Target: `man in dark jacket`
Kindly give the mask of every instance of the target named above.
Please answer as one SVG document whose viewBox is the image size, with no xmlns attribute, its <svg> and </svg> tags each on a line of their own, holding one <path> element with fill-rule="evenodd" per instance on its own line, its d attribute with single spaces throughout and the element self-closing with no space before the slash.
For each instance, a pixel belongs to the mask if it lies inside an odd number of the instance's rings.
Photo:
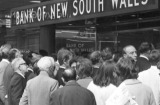
<svg viewBox="0 0 160 105">
<path fill-rule="evenodd" d="M 13 64 L 13 69 L 14 67 L 15 71 L 12 78 L 10 82 L 8 95 L 9 105 L 19 105 L 20 98 L 21 98 L 25 88 L 26 84 L 25 74 L 27 71 L 27 66 L 25 62 L 22 58 L 16 58 Z"/>
<path fill-rule="evenodd" d="M 145 42 L 141 43 L 141 44 L 139 48 L 139 51 L 140 55 L 137 59 L 137 65 L 139 68 L 139 72 L 141 72 L 150 68 L 151 66 L 151 65 L 149 61 L 149 56 L 152 49 L 151 44 L 148 43 L 148 42 Z"/>
<path fill-rule="evenodd" d="M 94 97 L 93 93 L 86 89 L 82 87 L 77 83 L 76 82 L 76 71 L 72 69 L 66 69 L 62 74 L 63 79 L 66 85 L 63 87 L 55 91 L 51 96 L 51 98 L 50 105 L 96 105 L 95 97 Z"/>
</svg>

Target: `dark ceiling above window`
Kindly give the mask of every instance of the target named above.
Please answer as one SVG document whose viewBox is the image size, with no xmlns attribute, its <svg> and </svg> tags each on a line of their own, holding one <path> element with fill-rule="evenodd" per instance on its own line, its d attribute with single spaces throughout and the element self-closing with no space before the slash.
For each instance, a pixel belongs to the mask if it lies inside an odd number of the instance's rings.
<svg viewBox="0 0 160 105">
<path fill-rule="evenodd" d="M 13 8 L 20 7 L 21 6 L 33 4 L 30 2 L 29 1 L 31 0 L 0 0 L 0 11 L 4 11 L 9 10 Z"/>
<path fill-rule="evenodd" d="M 0 0 L 0 11 L 6 11 L 7 9 L 7 11 L 13 8 L 19 7 L 27 5 L 33 4 L 35 3 L 29 1 L 34 1 L 32 0 Z M 51 0 L 33 0 L 35 1 L 41 1 L 42 2 L 49 1 Z"/>
</svg>

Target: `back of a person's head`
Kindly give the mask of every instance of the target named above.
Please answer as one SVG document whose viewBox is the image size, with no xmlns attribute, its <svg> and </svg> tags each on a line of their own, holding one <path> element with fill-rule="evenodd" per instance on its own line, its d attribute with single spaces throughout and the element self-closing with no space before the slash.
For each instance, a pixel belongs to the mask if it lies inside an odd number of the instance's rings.
<svg viewBox="0 0 160 105">
<path fill-rule="evenodd" d="M 26 62 L 22 59 L 24 58 L 15 58 L 12 63 L 12 66 L 14 70 L 15 71 L 19 70 L 19 67 L 20 65 L 25 63 Z"/>
<path fill-rule="evenodd" d="M 1 57 L 4 59 L 8 59 L 9 54 L 8 54 L 10 50 L 12 47 L 10 44 L 5 44 L 3 45 L 2 45 L 0 49 Z"/>
<path fill-rule="evenodd" d="M 9 51 L 12 47 L 10 44 L 5 44 L 1 46 L 1 51 L 5 53 L 8 53 Z"/>
<path fill-rule="evenodd" d="M 120 73 L 120 76 L 124 79 L 122 80 L 129 79 L 137 79 L 139 69 L 138 68 L 136 65 L 136 63 L 132 58 L 128 57 L 122 57 L 122 59 L 121 57 L 117 63 L 117 66 Z"/>
<path fill-rule="evenodd" d="M 27 65 L 32 65 L 30 57 L 29 58 L 30 54 L 29 56 L 30 53 L 30 52 L 31 51 L 27 50 L 22 52 L 23 58 L 25 61 Z"/>
<path fill-rule="evenodd" d="M 103 61 L 110 60 L 112 59 L 113 55 L 111 48 L 107 47 L 106 48 L 102 50 L 101 54 Z"/>
<path fill-rule="evenodd" d="M 116 75 L 117 71 L 116 65 L 112 60 L 108 60 L 104 62 L 103 62 L 99 69 L 96 73 L 94 77 L 93 76 L 93 80 L 94 84 L 95 84 L 102 87 L 105 86 L 107 86 L 112 83 L 112 84 L 116 85 L 116 77 L 117 79 Z"/>
<path fill-rule="evenodd" d="M 79 63 L 77 69 L 77 73 L 80 79 L 87 78 L 85 77 L 90 77 L 91 76 L 92 68 L 92 63 L 89 59 L 85 58 L 84 58 L 80 60 L 79 59 Z"/>
<path fill-rule="evenodd" d="M 139 47 L 139 53 L 142 54 L 146 53 L 151 50 L 152 50 L 151 44 L 147 42 L 145 42 L 141 43 L 141 45 Z"/>
<path fill-rule="evenodd" d="M 52 69 L 55 65 L 55 62 L 53 58 L 48 56 L 44 56 L 46 57 L 42 57 L 37 63 L 37 65 L 40 71 L 49 71 L 51 67 Z"/>
<path fill-rule="evenodd" d="M 37 52 L 31 51 L 28 53 L 28 59 L 29 57 L 30 61 L 32 64 L 33 65 L 41 58 L 41 54 L 40 56 Z"/>
<path fill-rule="evenodd" d="M 118 52 L 115 52 L 113 55 L 113 60 L 116 64 L 118 61 L 122 56 L 122 54 Z"/>
<path fill-rule="evenodd" d="M 42 56 L 48 56 L 48 52 L 45 50 L 41 50 L 43 49 L 39 50 L 39 54 Z"/>
<path fill-rule="evenodd" d="M 29 58 L 34 58 L 36 55 L 40 55 L 38 53 L 33 51 L 29 51 L 28 54 Z"/>
<path fill-rule="evenodd" d="M 20 57 L 21 52 L 17 49 L 16 48 L 12 48 L 9 52 L 9 58 L 8 58 L 10 62 L 14 59 L 18 57 Z"/>
<path fill-rule="evenodd" d="M 55 60 L 56 62 L 57 60 L 57 54 L 56 53 L 52 53 L 51 55 Z"/>
<path fill-rule="evenodd" d="M 160 57 L 160 50 L 155 49 L 151 51 L 150 56 L 150 60 L 149 58 L 151 65 L 157 65 L 158 61 L 159 63 Z"/>
<path fill-rule="evenodd" d="M 57 59 L 60 65 L 62 65 L 64 62 L 65 61 L 69 60 L 72 55 L 72 53 L 68 50 L 63 48 L 59 50 L 57 54 Z"/>
<path fill-rule="evenodd" d="M 71 68 L 72 64 L 79 62 L 77 60 L 77 57 L 72 58 L 69 62 L 69 65 Z"/>
<path fill-rule="evenodd" d="M 81 54 L 81 56 L 85 58 L 89 58 L 89 56 L 90 52 L 86 51 L 82 51 Z"/>
<path fill-rule="evenodd" d="M 65 70 L 64 71 L 62 74 L 62 76 L 65 82 L 67 82 L 72 80 L 76 80 L 76 72 L 73 68 L 69 68 Z"/>
<path fill-rule="evenodd" d="M 100 63 L 101 59 L 101 52 L 99 51 L 95 51 L 91 53 L 90 56 L 90 60 L 91 60 L 93 65 L 98 64 L 96 63 Z"/>
</svg>

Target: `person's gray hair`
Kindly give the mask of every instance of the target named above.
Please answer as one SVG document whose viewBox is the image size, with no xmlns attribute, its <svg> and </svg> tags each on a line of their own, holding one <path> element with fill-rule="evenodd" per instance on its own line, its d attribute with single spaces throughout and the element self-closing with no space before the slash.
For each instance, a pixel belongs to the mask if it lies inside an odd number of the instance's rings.
<svg viewBox="0 0 160 105">
<path fill-rule="evenodd" d="M 20 65 L 26 62 L 22 59 L 24 58 L 15 58 L 12 63 L 12 68 L 13 66 L 14 71 L 17 71 Z"/>
<path fill-rule="evenodd" d="M 37 63 L 37 65 L 41 72 L 42 71 L 48 71 L 50 67 L 54 67 L 55 66 L 55 62 L 53 58 L 48 56 L 44 56 L 46 57 L 42 57 Z"/>
</svg>

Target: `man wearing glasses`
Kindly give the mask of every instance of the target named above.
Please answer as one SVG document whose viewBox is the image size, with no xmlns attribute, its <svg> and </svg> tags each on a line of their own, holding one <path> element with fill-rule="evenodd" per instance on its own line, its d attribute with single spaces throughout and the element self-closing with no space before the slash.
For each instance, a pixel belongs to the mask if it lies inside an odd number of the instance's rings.
<svg viewBox="0 0 160 105">
<path fill-rule="evenodd" d="M 13 65 L 12 65 L 14 69 L 15 72 L 14 73 L 12 78 L 10 82 L 9 89 L 8 97 L 9 103 L 9 105 L 19 105 L 20 98 L 21 98 L 26 85 L 25 73 L 27 72 L 27 67 L 28 67 L 25 62 L 22 58 L 16 58 L 14 61 Z"/>
</svg>

